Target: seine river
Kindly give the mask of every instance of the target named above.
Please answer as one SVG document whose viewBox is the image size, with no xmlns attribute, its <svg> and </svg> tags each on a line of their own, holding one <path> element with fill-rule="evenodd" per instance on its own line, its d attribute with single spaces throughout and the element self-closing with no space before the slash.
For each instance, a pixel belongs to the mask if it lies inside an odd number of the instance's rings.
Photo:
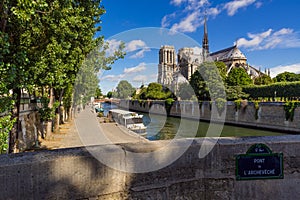
<svg viewBox="0 0 300 200">
<path fill-rule="evenodd" d="M 158 140 L 173 139 L 176 135 L 182 137 L 199 137 L 212 136 L 207 134 L 209 127 L 213 129 L 215 125 L 207 122 L 198 122 L 194 120 L 177 118 L 173 117 L 169 117 L 144 113 L 139 113 L 144 115 L 143 119 L 144 123 L 147 127 L 147 139 L 152 140 Z M 270 136 L 285 135 L 281 133 L 263 130 L 256 129 L 252 129 L 228 125 L 224 125 L 220 130 L 214 133 L 214 136 L 229 137 L 257 136 Z M 104 109 L 104 113 L 106 116 L 107 111 L 111 108 L 109 104 L 103 104 Z M 220 126 L 217 127 L 220 128 Z"/>
</svg>

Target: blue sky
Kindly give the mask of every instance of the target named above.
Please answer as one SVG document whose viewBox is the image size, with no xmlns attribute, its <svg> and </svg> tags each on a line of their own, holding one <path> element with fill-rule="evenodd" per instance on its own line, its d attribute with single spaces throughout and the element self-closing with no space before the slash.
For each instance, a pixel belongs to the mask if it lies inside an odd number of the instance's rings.
<svg viewBox="0 0 300 200">
<path fill-rule="evenodd" d="M 106 14 L 102 18 L 102 31 L 98 34 L 104 36 L 106 40 L 110 40 L 112 49 L 122 40 L 126 43 L 127 54 L 125 59 L 119 60 L 112 66 L 112 70 L 103 72 L 100 78 L 100 88 L 106 93 L 116 87 L 119 81 L 125 79 L 137 88 L 142 84 L 156 81 L 158 58 L 158 50 L 161 45 L 174 45 L 177 50 L 183 47 L 190 47 L 201 46 L 203 35 L 203 26 L 204 16 L 208 16 L 208 31 L 210 51 L 214 52 L 231 46 L 237 41 L 239 47 L 246 56 L 250 65 L 263 70 L 270 68 L 272 76 L 285 71 L 300 73 L 300 3 L 295 0 L 286 1 L 282 0 L 103 0 L 102 4 L 106 10 Z"/>
</svg>

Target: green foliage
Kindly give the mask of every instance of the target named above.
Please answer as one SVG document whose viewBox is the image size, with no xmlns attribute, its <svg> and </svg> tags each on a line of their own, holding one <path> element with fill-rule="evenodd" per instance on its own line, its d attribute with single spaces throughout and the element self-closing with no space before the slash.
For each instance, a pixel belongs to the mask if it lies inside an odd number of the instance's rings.
<svg viewBox="0 0 300 200">
<path fill-rule="evenodd" d="M 222 98 L 218 98 L 215 100 L 215 104 L 217 108 L 219 115 L 220 115 L 224 112 L 227 100 Z"/>
<path fill-rule="evenodd" d="M 291 82 L 300 81 L 300 74 L 296 74 L 291 72 L 284 72 L 279 74 L 274 78 L 275 83 L 276 82 Z"/>
<path fill-rule="evenodd" d="M 220 62 L 219 61 L 215 62 L 215 64 L 217 68 L 219 71 L 219 73 L 221 77 L 223 82 L 225 82 L 227 74 L 227 67 L 225 63 L 224 62 Z"/>
<path fill-rule="evenodd" d="M 113 94 L 113 92 L 109 91 L 106 96 L 109 98 L 112 98 Z"/>
<path fill-rule="evenodd" d="M 49 101 L 50 101 L 49 98 L 45 97 L 43 97 L 41 98 L 41 102 L 43 106 L 43 107 L 38 110 L 39 112 L 41 121 L 47 121 L 52 120 L 55 116 L 55 111 L 58 107 L 59 106 L 59 102 L 55 102 L 52 108 L 48 107 Z"/>
<path fill-rule="evenodd" d="M 293 121 L 294 117 L 294 112 L 296 108 L 300 105 L 300 102 L 292 101 L 288 101 L 290 102 L 286 102 L 284 106 L 286 120 L 288 120 Z"/>
<path fill-rule="evenodd" d="M 8 143 L 9 133 L 13 127 L 14 123 L 15 123 L 16 119 L 11 120 L 11 115 L 5 115 L 7 116 L 0 117 L 0 154 L 6 153 L 8 149 Z"/>
<path fill-rule="evenodd" d="M 14 101 L 10 98 L 12 97 L 1 97 L 0 100 L 0 154 L 6 153 L 8 149 L 8 143 L 9 133 L 12 129 L 14 124 L 16 121 L 16 119 L 11 117 L 13 116 L 11 114 L 9 111 L 13 108 Z"/>
<path fill-rule="evenodd" d="M 240 110 L 241 106 L 241 104 L 242 100 L 240 99 L 236 100 L 233 102 L 235 103 L 235 107 L 236 111 Z"/>
<path fill-rule="evenodd" d="M 218 98 L 221 98 L 226 99 L 226 95 L 225 90 L 224 83 L 220 74 L 218 67 L 212 62 L 207 62 L 200 65 L 198 70 L 192 75 L 189 81 L 191 86 L 194 90 L 196 96 L 197 96 L 198 100 L 214 100 Z"/>
<path fill-rule="evenodd" d="M 117 92 L 116 90 L 116 96 L 117 98 L 126 99 L 129 97 L 131 97 L 133 93 L 135 90 L 135 89 L 127 80 L 123 80 L 119 82 L 116 88 Z"/>
<path fill-rule="evenodd" d="M 143 87 L 138 95 L 135 95 L 136 100 L 137 99 L 141 99 L 148 100 L 146 99 L 157 100 L 165 100 L 170 98 L 171 100 L 173 97 L 173 96 L 172 92 L 168 89 L 163 87 L 161 84 L 157 83 L 151 83 L 147 86 L 149 87 Z"/>
<path fill-rule="evenodd" d="M 243 92 L 243 88 L 240 86 L 227 86 L 226 88 L 227 100 L 231 100 L 246 99 L 249 97 L 249 94 L 245 94 L 247 93 Z"/>
<path fill-rule="evenodd" d="M 19 90 L 24 89 L 33 93 L 37 90 L 42 90 L 46 88 L 53 88 L 55 92 L 55 98 L 63 101 L 65 107 L 70 108 L 72 103 L 85 102 L 92 96 L 94 96 L 99 82 L 97 75 L 100 69 L 110 69 L 115 60 L 123 57 L 125 53 L 121 50 L 124 48 L 124 43 L 121 43 L 118 49 L 111 55 L 106 55 L 110 45 L 102 37 L 95 34 L 101 29 L 100 17 L 105 13 L 100 0 L 87 1 L 81 0 L 55 0 L 51 1 L 41 0 L 37 1 L 25 0 L 19 0 L 11 1 L 5 0 L 1 2 L 0 11 L 0 93 L 1 96 L 9 95 L 9 90 L 14 92 L 13 98 L 17 100 L 20 98 Z M 44 108 L 40 111 L 44 120 L 50 119 L 54 108 L 50 104 L 48 109 L 44 103 Z M 15 107 L 19 106 L 18 101 L 15 101 Z M 77 77 L 77 86 L 73 86 Z M 12 116 L 18 117 L 15 111 Z M 81 68 L 84 73 L 78 73 Z M 77 87 L 76 91 L 72 90 Z"/>
<path fill-rule="evenodd" d="M 249 97 L 253 99 L 264 98 L 272 98 L 276 96 L 277 97 L 287 98 L 300 97 L 300 82 L 279 82 L 281 83 L 276 83 L 269 85 L 265 85 L 259 86 L 255 85 L 249 86 L 244 86 L 242 91 L 250 95 Z"/>
<path fill-rule="evenodd" d="M 102 96 L 102 92 L 99 86 L 96 90 L 95 95 L 97 98 L 101 98 L 99 97 Z"/>
<path fill-rule="evenodd" d="M 226 79 L 226 82 L 228 86 L 240 86 L 249 85 L 253 83 L 253 82 L 251 78 L 243 68 L 238 67 L 231 69 L 231 70 L 228 75 Z"/>
<path fill-rule="evenodd" d="M 176 101 L 174 99 L 170 98 L 169 98 L 165 100 L 165 101 L 167 105 L 171 105 Z"/>
<path fill-rule="evenodd" d="M 193 73 L 189 81 L 191 86 L 194 90 L 196 97 L 197 95 L 198 100 L 202 100 L 202 101 L 210 99 L 209 98 L 209 93 L 208 89 L 206 85 L 206 83 L 202 77 L 199 71 L 198 70 L 194 73 Z"/>
<path fill-rule="evenodd" d="M 180 97 L 181 100 L 191 100 L 195 94 L 193 89 L 190 85 L 189 83 L 183 83 L 179 85 L 178 93 L 177 96 Z"/>
<path fill-rule="evenodd" d="M 257 85 L 268 85 L 273 83 L 272 78 L 265 74 L 263 75 L 262 75 L 254 79 L 254 84 Z"/>
<path fill-rule="evenodd" d="M 169 98 L 165 100 L 165 106 L 168 116 L 170 113 L 170 111 L 174 102 L 175 102 L 175 100 L 171 98 Z"/>
<path fill-rule="evenodd" d="M 255 110 L 255 118 L 257 121 L 258 117 L 259 105 L 259 101 L 253 101 Z"/>
</svg>

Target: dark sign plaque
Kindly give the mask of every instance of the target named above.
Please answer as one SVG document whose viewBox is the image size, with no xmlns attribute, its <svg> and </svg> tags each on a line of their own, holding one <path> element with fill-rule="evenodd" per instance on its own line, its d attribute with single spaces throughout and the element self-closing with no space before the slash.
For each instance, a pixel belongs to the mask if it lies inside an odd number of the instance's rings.
<svg viewBox="0 0 300 200">
<path fill-rule="evenodd" d="M 255 144 L 250 147 L 246 154 L 236 155 L 236 180 L 246 180 L 267 179 L 283 179 L 284 176 L 283 171 L 283 153 L 273 153 L 266 145 L 262 144 Z"/>
</svg>

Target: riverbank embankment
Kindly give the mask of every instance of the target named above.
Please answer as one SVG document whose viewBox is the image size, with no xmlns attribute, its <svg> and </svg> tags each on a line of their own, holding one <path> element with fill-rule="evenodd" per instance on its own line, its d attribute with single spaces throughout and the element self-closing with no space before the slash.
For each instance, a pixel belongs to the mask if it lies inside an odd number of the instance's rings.
<svg viewBox="0 0 300 200">
<path fill-rule="evenodd" d="M 168 115 L 174 117 L 180 117 L 205 121 L 221 122 L 226 124 L 251 128 L 261 129 L 287 133 L 300 133 L 300 109 L 298 106 L 293 112 L 293 117 L 287 118 L 286 112 L 284 108 L 284 103 L 280 102 L 261 102 L 257 104 L 250 102 L 244 102 L 243 104 L 237 105 L 235 102 L 227 101 L 221 109 L 216 107 L 215 103 L 207 102 L 180 101 L 176 101 L 171 105 L 166 105 L 164 101 L 148 101 L 126 100 L 121 100 L 119 106 L 123 108 L 141 112 L 164 115 Z"/>
</svg>

